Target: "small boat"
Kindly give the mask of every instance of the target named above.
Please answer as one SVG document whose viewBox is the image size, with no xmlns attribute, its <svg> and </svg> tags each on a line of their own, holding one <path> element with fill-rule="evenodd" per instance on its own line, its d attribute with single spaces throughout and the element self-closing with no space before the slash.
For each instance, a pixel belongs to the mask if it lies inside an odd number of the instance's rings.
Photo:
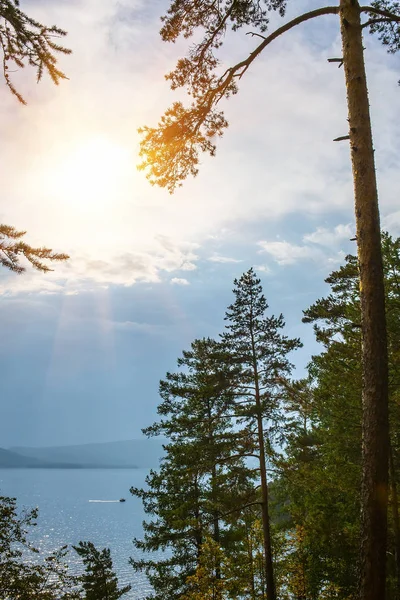
<svg viewBox="0 0 400 600">
<path fill-rule="evenodd" d="M 118 501 L 121 502 L 125 502 L 127 501 L 123 498 L 122 498 Z"/>
</svg>

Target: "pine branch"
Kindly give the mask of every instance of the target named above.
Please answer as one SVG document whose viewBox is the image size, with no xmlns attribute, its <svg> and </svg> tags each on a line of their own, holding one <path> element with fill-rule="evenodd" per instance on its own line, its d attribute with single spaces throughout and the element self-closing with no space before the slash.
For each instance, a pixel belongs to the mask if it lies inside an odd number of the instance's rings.
<svg viewBox="0 0 400 600">
<path fill-rule="evenodd" d="M 362 6 L 364 7 L 360 7 L 360 12 L 375 14 L 386 18 L 388 21 L 400 23 L 400 15 L 397 15 L 387 10 L 381 9 L 376 7 L 368 6 Z"/>
<path fill-rule="evenodd" d="M 11 226 L 0 224 L 0 264 L 10 270 L 19 274 L 25 272 L 25 268 L 20 262 L 21 256 L 25 257 L 36 270 L 43 272 L 53 271 L 44 261 L 64 261 L 70 258 L 67 254 L 53 252 L 53 250 L 45 247 L 35 248 L 20 240 L 26 233 L 26 231 L 19 231 Z"/>
<path fill-rule="evenodd" d="M 15 87 L 10 77 L 10 64 L 22 69 L 27 65 L 33 67 L 36 71 L 37 82 L 41 81 L 44 71 L 48 73 L 54 84 L 58 85 L 61 79 L 67 79 L 66 75 L 57 68 L 57 54 L 69 55 L 71 50 L 55 42 L 53 38 L 61 38 L 67 35 L 66 31 L 56 26 L 46 26 L 28 16 L 20 9 L 18 0 L 0 0 L 0 48 L 3 54 L 2 64 L 4 80 L 11 93 L 17 98 L 20 103 L 26 104 L 25 100 Z"/>
<path fill-rule="evenodd" d="M 389 23 L 387 24 L 394 22 L 390 19 L 386 18 L 382 17 L 383 18 L 377 18 L 371 19 L 361 25 L 363 29 L 382 23 Z"/>
</svg>

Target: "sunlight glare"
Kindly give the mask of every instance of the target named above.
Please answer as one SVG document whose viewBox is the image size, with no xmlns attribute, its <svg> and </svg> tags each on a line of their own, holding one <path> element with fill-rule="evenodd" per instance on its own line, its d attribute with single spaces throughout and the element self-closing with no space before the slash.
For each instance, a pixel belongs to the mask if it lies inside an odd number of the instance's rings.
<svg viewBox="0 0 400 600">
<path fill-rule="evenodd" d="M 95 207 L 96 211 L 107 212 L 116 201 L 120 200 L 121 194 L 128 184 L 129 175 L 134 171 L 129 150 L 105 138 L 100 137 L 88 140 L 78 146 L 66 156 L 54 171 L 55 182 L 63 200 L 75 210 L 81 213 L 90 213 Z"/>
</svg>

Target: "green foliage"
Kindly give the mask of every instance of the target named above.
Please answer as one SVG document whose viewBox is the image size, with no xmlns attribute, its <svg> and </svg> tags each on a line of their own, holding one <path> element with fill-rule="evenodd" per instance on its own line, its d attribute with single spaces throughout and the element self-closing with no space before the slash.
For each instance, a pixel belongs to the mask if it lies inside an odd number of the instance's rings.
<svg viewBox="0 0 400 600">
<path fill-rule="evenodd" d="M 23 273 L 25 268 L 20 262 L 20 257 L 24 257 L 36 269 L 43 272 L 47 272 L 52 270 L 44 261 L 65 261 L 70 257 L 66 254 L 53 252 L 53 250 L 44 247 L 34 248 L 29 245 L 21 239 L 26 233 L 25 231 L 19 231 L 11 226 L 0 224 L 0 264 L 12 271 L 18 273 Z"/>
<path fill-rule="evenodd" d="M 241 421 L 253 423 L 259 412 L 269 423 L 269 433 L 268 440 L 272 443 L 272 438 L 279 431 L 276 427 L 282 416 L 281 408 L 284 395 L 285 383 L 290 375 L 293 366 L 288 358 L 290 353 L 303 345 L 298 338 L 289 338 L 281 333 L 285 325 L 283 315 L 267 317 L 268 305 L 262 290 L 261 284 L 252 268 L 239 279 L 235 279 L 233 292 L 235 297 L 235 302 L 227 308 L 225 319 L 226 323 L 225 330 L 221 337 L 229 359 L 236 369 L 232 375 L 236 401 L 236 411 Z M 260 407 L 256 402 L 259 392 Z"/>
<path fill-rule="evenodd" d="M 214 540 L 207 538 L 201 546 L 201 552 L 195 573 L 187 578 L 186 583 L 188 590 L 181 596 L 181 600 L 224 600 L 228 598 L 226 594 L 227 580 L 224 573 L 221 572 L 224 564 L 224 555 L 219 546 Z M 219 576 L 215 575 L 218 570 Z"/>
<path fill-rule="evenodd" d="M 232 558 L 228 558 L 217 542 L 208 536 L 201 546 L 201 551 L 195 573 L 187 578 L 186 582 L 187 590 L 181 597 L 181 600 L 227 600 L 235 598 L 245 598 L 249 592 L 248 585 L 248 576 L 246 559 L 240 565 Z"/>
<path fill-rule="evenodd" d="M 22 104 L 26 104 L 25 100 L 15 87 L 10 76 L 13 67 L 23 68 L 27 64 L 36 70 L 37 81 L 40 81 L 45 70 L 49 75 L 56 86 L 61 79 L 65 79 L 66 75 L 57 68 L 57 54 L 71 54 L 70 50 L 59 44 L 56 40 L 65 36 L 66 32 L 56 26 L 45 26 L 23 12 L 20 8 L 20 0 L 0 0 L 0 46 L 3 57 L 3 73 L 6 84 L 11 92 Z"/>
<path fill-rule="evenodd" d="M 84 600 L 117 600 L 131 590 L 130 584 L 121 588 L 118 587 L 118 580 L 113 569 L 113 567 L 110 550 L 106 548 L 99 550 L 90 542 L 84 542 L 80 541 L 78 545 L 73 547 L 82 560 L 85 567 L 85 573 L 78 578 L 81 583 L 84 591 Z"/>
<path fill-rule="evenodd" d="M 356 256 L 347 256 L 344 265 L 332 273 L 326 280 L 331 289 L 330 294 L 314 303 L 304 314 L 304 321 L 313 323 L 317 338 L 325 348 L 320 355 L 313 357 L 309 367 L 309 379 L 288 385 L 286 406 L 291 415 L 286 435 L 286 456 L 278 463 L 282 474 L 274 489 L 289 516 L 279 522 L 288 543 L 280 559 L 280 587 L 295 594 L 295 584 L 307 600 L 326 598 L 357 598 L 357 557 L 359 548 L 361 456 L 361 407 L 362 385 L 359 283 Z M 400 541 L 396 538 L 395 523 L 398 513 L 394 487 L 400 480 L 398 469 L 400 454 L 399 438 L 400 420 L 398 390 L 399 370 L 400 305 L 398 300 L 400 291 L 400 241 L 383 232 L 382 245 L 384 265 L 389 354 L 391 443 L 394 461 L 391 471 L 391 497 L 389 517 L 388 574 L 388 600 L 398 598 L 399 571 L 396 563 Z"/>
<path fill-rule="evenodd" d="M 290 543 L 283 561 L 285 566 L 281 584 L 289 590 L 311 600 L 323 598 L 355 598 L 357 582 L 357 559 L 359 543 L 359 494 L 361 471 L 361 366 L 360 311 L 357 260 L 348 255 L 345 265 L 330 275 L 326 281 L 331 287 L 331 293 L 305 311 L 304 322 L 313 323 L 317 339 L 324 345 L 324 352 L 313 358 L 309 366 L 310 378 L 287 388 L 288 399 L 287 405 L 292 414 L 285 458 L 281 463 L 282 475 L 279 485 L 283 488 L 283 495 L 289 502 L 287 506 L 291 521 L 284 523 Z"/>
</svg>

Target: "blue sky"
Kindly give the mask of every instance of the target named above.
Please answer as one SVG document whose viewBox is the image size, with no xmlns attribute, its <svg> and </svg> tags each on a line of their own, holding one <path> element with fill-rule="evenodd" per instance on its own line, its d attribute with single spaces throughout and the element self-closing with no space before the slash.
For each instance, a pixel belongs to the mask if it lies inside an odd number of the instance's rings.
<svg viewBox="0 0 400 600">
<path fill-rule="evenodd" d="M 21 5 L 42 21 L 61 25 L 70 32 L 66 42 L 75 53 L 60 62 L 70 79 L 56 88 L 45 80 L 37 87 L 29 70 L 14 76 L 29 103 L 21 108 L 4 87 L 0 91 L 0 152 L 3 199 L 0 221 L 28 230 L 28 242 L 68 252 L 72 259 L 47 276 L 30 271 L 20 277 L 4 271 L 0 274 L 0 326 L 4 340 L 0 348 L 0 373 L 3 390 L 0 446 L 68 444 L 139 437 L 140 429 L 152 422 L 156 413 L 158 382 L 195 337 L 216 336 L 223 329 L 223 315 L 232 298 L 233 279 L 252 266 L 259 272 L 272 312 L 285 314 L 288 334 L 300 336 L 305 347 L 293 357 L 300 376 L 311 354 L 318 350 L 310 327 L 301 324 L 302 310 L 328 290 L 322 281 L 353 247 L 354 226 L 351 173 L 347 143 L 332 143 L 333 138 L 347 133 L 343 71 L 327 63 L 328 57 L 341 55 L 337 18 L 328 17 L 296 29 L 273 44 L 241 81 L 240 93 L 223 106 L 231 126 L 219 144 L 216 158 L 203 157 L 198 178 L 189 181 L 174 195 L 150 186 L 136 168 L 140 125 L 154 125 L 170 103 L 183 95 L 171 93 L 163 77 L 186 50 L 185 40 L 169 46 L 158 39 L 159 18 L 169 3 L 134 0 L 80 0 L 57 2 L 30 0 Z M 387 55 L 376 39 L 365 38 L 383 227 L 397 235 L 400 227 L 398 158 L 400 150 L 399 93 L 399 58 Z M 242 59 L 255 44 L 244 30 L 227 39 L 224 60 Z M 291 3 L 288 17 L 321 5 L 313 1 Z"/>
</svg>

